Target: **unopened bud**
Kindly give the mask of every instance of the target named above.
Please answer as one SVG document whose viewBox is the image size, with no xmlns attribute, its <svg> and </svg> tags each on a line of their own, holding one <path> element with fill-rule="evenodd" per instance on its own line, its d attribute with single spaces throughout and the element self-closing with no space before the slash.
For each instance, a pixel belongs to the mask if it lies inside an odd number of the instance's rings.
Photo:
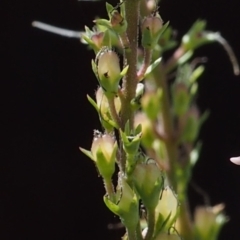
<svg viewBox="0 0 240 240">
<path fill-rule="evenodd" d="M 97 72 L 97 73 L 101 87 L 109 94 L 110 93 L 116 94 L 118 90 L 119 82 L 121 78 L 121 74 L 119 59 L 117 53 L 107 48 L 105 48 L 99 52 L 96 58 Z"/>
<path fill-rule="evenodd" d="M 91 149 L 92 155 L 101 176 L 107 180 L 111 179 L 112 176 L 115 171 L 115 160 L 116 156 L 117 144 L 115 140 L 114 140 L 112 136 L 106 134 L 102 135 L 101 134 L 96 136 L 95 136 L 93 140 Z"/>
<path fill-rule="evenodd" d="M 184 118 L 181 119 L 180 124 L 180 128 L 183 129 L 182 138 L 183 141 L 188 142 L 193 142 L 196 138 L 198 136 L 200 124 L 199 121 L 199 112 L 197 108 L 193 106 L 189 111 Z"/>
<path fill-rule="evenodd" d="M 121 178 L 119 181 L 118 190 L 119 195 L 116 203 L 111 201 L 111 200 L 106 197 L 104 197 L 104 201 L 107 207 L 114 213 L 119 216 L 121 220 L 125 227 L 132 230 L 136 229 L 139 219 L 139 212 L 138 214 L 139 208 L 138 203 L 138 199 L 136 195 L 129 185 L 127 183 L 125 179 Z"/>
<path fill-rule="evenodd" d="M 161 34 L 161 30 L 163 25 L 163 22 L 160 16 L 158 15 L 156 16 L 149 16 L 144 18 L 142 24 L 141 28 L 142 30 L 142 45 L 144 48 L 153 49 L 156 45 L 159 39 Z"/>
<path fill-rule="evenodd" d="M 226 223 L 227 219 L 225 215 L 222 213 L 224 208 L 224 204 L 220 204 L 213 207 L 208 207 L 204 206 L 196 208 L 194 215 L 195 228 L 196 234 L 198 239 L 217 239 L 217 237 L 222 226 Z"/>
<path fill-rule="evenodd" d="M 151 122 L 143 112 L 140 112 L 135 115 L 134 124 L 135 127 L 141 124 L 142 130 L 142 134 L 141 145 L 142 143 L 144 147 L 149 148 L 147 147 L 152 147 L 152 144 L 155 138 L 153 131 L 153 127 Z"/>
<path fill-rule="evenodd" d="M 106 130 L 112 130 L 113 126 L 109 123 L 112 121 L 113 121 L 110 111 L 109 104 L 108 100 L 105 94 L 105 93 L 101 87 L 100 86 L 96 92 L 96 101 L 98 109 L 99 115 L 100 113 L 100 119 L 101 123 Z M 115 108 L 117 113 L 119 113 L 121 108 L 121 102 L 119 98 L 120 97 L 114 96 L 114 102 Z"/>
<path fill-rule="evenodd" d="M 141 104 L 144 111 L 150 120 L 156 120 L 157 117 L 161 110 L 161 102 L 162 92 L 160 89 L 156 92 L 148 92 L 144 94 L 141 100 Z"/>
<path fill-rule="evenodd" d="M 190 94 L 189 94 L 187 86 L 183 83 L 175 83 L 175 84 L 173 87 L 173 99 L 174 111 L 177 116 L 181 116 L 186 113 L 189 108 L 190 100 Z"/>
<path fill-rule="evenodd" d="M 91 39 L 92 41 L 99 50 L 104 46 L 103 42 L 104 38 L 104 34 L 106 33 L 103 32 L 98 32 L 100 33 L 96 33 L 92 35 Z"/>
<path fill-rule="evenodd" d="M 134 186 L 135 186 L 138 193 L 143 202 L 144 206 L 149 210 L 149 209 L 154 210 L 159 200 L 159 198 L 160 192 L 163 186 L 163 180 L 161 172 L 157 165 L 153 163 L 148 164 L 142 163 L 144 164 L 137 164 L 135 167 L 133 174 L 133 178 Z"/>
<path fill-rule="evenodd" d="M 156 216 L 156 220 L 158 228 L 161 229 L 162 227 L 163 226 L 165 230 L 168 230 L 174 223 L 177 217 L 178 209 L 178 202 L 177 198 L 174 193 L 172 189 L 168 187 L 167 187 L 163 190 L 162 194 L 155 211 Z"/>
</svg>

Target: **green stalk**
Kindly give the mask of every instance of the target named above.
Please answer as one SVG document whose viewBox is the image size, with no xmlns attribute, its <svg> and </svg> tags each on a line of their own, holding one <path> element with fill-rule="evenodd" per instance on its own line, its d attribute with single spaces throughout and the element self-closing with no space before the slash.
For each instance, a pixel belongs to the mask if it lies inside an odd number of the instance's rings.
<svg viewBox="0 0 240 240">
<path fill-rule="evenodd" d="M 144 239 L 145 240 L 151 240 L 154 232 L 155 220 L 155 214 L 154 209 L 152 210 L 148 210 L 148 214 L 147 218 L 148 228 L 147 233 Z"/>
<path fill-rule="evenodd" d="M 142 232 L 140 223 L 140 219 L 139 221 L 136 229 L 137 240 L 143 240 Z"/>
<path fill-rule="evenodd" d="M 128 24 L 127 32 L 127 36 L 129 41 L 129 49 L 124 49 L 124 63 L 130 66 L 127 73 L 123 80 L 122 87 L 122 95 L 121 116 L 122 126 L 124 127 L 128 120 L 132 129 L 133 127 L 133 117 L 134 111 L 132 110 L 130 102 L 135 96 L 135 92 L 137 84 L 137 59 L 138 37 L 138 33 L 139 11 L 139 0 L 127 0 L 124 2 L 125 6 L 125 17 Z"/>
<path fill-rule="evenodd" d="M 135 97 L 135 93 L 137 84 L 137 61 L 138 39 L 138 33 L 139 11 L 139 0 L 124 0 L 125 10 L 125 17 L 128 24 L 127 32 L 127 36 L 129 43 L 129 48 L 123 49 L 124 55 L 124 63 L 129 66 L 127 73 L 123 80 L 121 94 L 119 95 L 121 100 L 121 113 L 120 117 L 121 121 L 121 129 L 124 130 L 125 125 L 129 120 L 130 128 L 133 129 L 134 111 L 131 106 L 131 100 Z M 123 149 L 122 143 L 120 143 L 120 160 L 119 162 L 121 171 L 125 171 L 126 159 L 126 155 Z"/>
<path fill-rule="evenodd" d="M 128 240 L 137 240 L 136 235 L 135 229 L 134 231 L 131 229 L 127 228 L 127 232 Z"/>
<path fill-rule="evenodd" d="M 154 79 L 157 86 L 161 88 L 163 92 L 162 99 L 162 119 L 163 123 L 164 135 L 166 135 L 166 138 L 164 142 L 166 149 L 167 156 L 167 160 L 169 164 L 169 170 L 166 172 L 169 183 L 178 194 L 183 196 L 180 203 L 178 220 L 178 226 L 180 234 L 184 237 L 185 240 L 193 240 L 193 232 L 189 209 L 187 200 L 186 191 L 179 193 L 178 189 L 177 168 L 179 168 L 178 162 L 178 145 L 177 140 L 175 136 L 175 131 L 173 121 L 173 116 L 171 112 L 170 96 L 166 77 L 165 72 L 162 65 L 160 63 L 160 67 L 154 70 Z"/>
<path fill-rule="evenodd" d="M 115 197 L 114 188 L 111 180 L 103 179 L 104 183 L 104 186 L 107 194 L 110 200 L 113 201 L 115 200 Z"/>
<path fill-rule="evenodd" d="M 157 86 L 162 89 L 163 94 L 162 95 L 162 117 L 163 125 L 165 140 L 164 142 L 165 144 L 167 154 L 167 158 L 169 165 L 169 171 L 167 171 L 168 181 L 169 179 L 169 183 L 176 191 L 177 187 L 176 176 L 175 177 L 176 169 L 176 165 L 178 153 L 177 149 L 177 145 L 175 139 L 174 134 L 173 117 L 171 113 L 171 109 L 169 91 L 167 84 L 167 80 L 165 74 L 164 74 L 162 65 L 160 63 L 160 67 L 155 69 L 153 73 L 154 73 L 154 79 Z"/>
<path fill-rule="evenodd" d="M 177 220 L 178 224 L 178 230 L 183 238 L 185 240 L 192 240 L 194 239 L 193 228 L 191 219 L 190 214 L 190 212 L 187 199 L 185 199 L 181 201 L 180 210 L 179 215 Z"/>
</svg>

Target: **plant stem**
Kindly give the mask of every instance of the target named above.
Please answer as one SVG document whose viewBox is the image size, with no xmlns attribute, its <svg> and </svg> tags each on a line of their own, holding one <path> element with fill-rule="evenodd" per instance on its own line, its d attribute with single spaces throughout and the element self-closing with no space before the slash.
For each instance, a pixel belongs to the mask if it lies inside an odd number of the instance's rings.
<svg viewBox="0 0 240 240">
<path fill-rule="evenodd" d="M 136 230 L 137 240 L 143 240 L 143 238 L 141 228 L 140 222 L 139 220 Z"/>
<path fill-rule="evenodd" d="M 177 145 L 175 140 L 174 131 L 173 121 L 173 117 L 171 113 L 171 109 L 169 91 L 167 84 L 167 82 L 166 75 L 164 74 L 162 65 L 160 62 L 160 66 L 153 71 L 154 75 L 154 79 L 157 86 L 161 88 L 163 92 L 162 97 L 162 117 L 164 133 L 163 133 L 165 137 L 166 138 L 164 142 L 166 149 L 167 154 L 167 158 L 169 165 L 169 171 L 167 171 L 168 180 L 170 185 L 176 190 L 177 186 L 175 171 L 176 167 L 177 155 L 178 154 L 177 149 Z"/>
<path fill-rule="evenodd" d="M 124 2 L 125 8 L 125 17 L 128 24 L 127 32 L 127 36 L 129 43 L 129 48 L 123 49 L 124 53 L 124 63 L 130 66 L 126 75 L 123 80 L 122 84 L 122 88 L 120 96 L 121 102 L 121 112 L 120 116 L 121 122 L 121 129 L 124 130 L 125 125 L 128 120 L 131 130 L 133 127 L 134 111 L 131 106 L 131 100 L 135 97 L 135 93 L 137 84 L 137 60 L 138 38 L 138 33 L 139 11 L 139 0 L 127 0 Z M 123 145 L 120 141 L 120 159 L 119 163 L 120 165 L 120 169 L 125 170 L 126 159 L 126 155 L 123 149 Z"/>
<path fill-rule="evenodd" d="M 125 126 L 126 122 L 129 121 L 131 129 L 133 126 L 133 115 L 134 111 L 132 110 L 130 102 L 135 97 L 135 93 L 137 84 L 137 57 L 138 37 L 138 33 L 139 11 L 139 0 L 125 0 L 125 17 L 128 24 L 127 32 L 127 36 L 129 41 L 129 45 L 130 49 L 124 49 L 124 61 L 129 67 L 128 71 L 126 75 L 123 80 L 122 87 L 122 91 L 124 98 L 122 98 L 121 115 L 122 126 Z"/>
<path fill-rule="evenodd" d="M 108 100 L 109 107 L 111 115 L 113 120 L 117 123 L 118 127 L 121 127 L 121 121 L 116 110 L 115 104 L 114 101 L 114 97 L 109 97 Z"/>
<path fill-rule="evenodd" d="M 114 201 L 114 197 L 115 198 L 113 185 L 111 181 L 112 180 L 108 180 L 104 179 L 104 184 L 106 192 L 108 196 L 111 201 Z"/>
<path fill-rule="evenodd" d="M 154 70 L 154 79 L 158 87 L 162 88 L 163 92 L 162 99 L 162 119 L 163 123 L 164 135 L 166 136 L 166 140 L 164 141 L 166 149 L 168 164 L 169 162 L 169 170 L 166 172 L 169 183 L 175 191 L 178 191 L 178 187 L 177 170 L 180 167 L 177 162 L 178 158 L 178 144 L 175 135 L 175 131 L 173 121 L 173 117 L 171 111 L 170 99 L 169 90 L 167 84 L 167 80 L 165 74 L 166 70 L 164 71 L 163 67 L 160 62 L 160 67 Z M 193 231 L 191 223 L 190 212 L 188 206 L 186 192 L 177 193 L 183 196 L 180 203 L 180 211 L 178 219 L 179 233 L 183 236 L 185 240 L 193 240 Z"/>
<path fill-rule="evenodd" d="M 192 240 L 194 239 L 193 232 L 192 224 L 190 214 L 190 212 L 187 199 L 185 199 L 181 201 L 180 210 L 179 215 L 177 221 L 177 229 L 183 238 L 185 240 Z"/>
<path fill-rule="evenodd" d="M 135 230 L 134 230 L 127 228 L 127 230 L 128 240 L 137 240 L 136 235 L 136 234 Z"/>
<path fill-rule="evenodd" d="M 155 214 L 154 210 L 148 210 L 147 223 L 148 221 L 148 228 L 147 233 L 144 239 L 145 240 L 151 240 L 154 232 L 155 218 Z"/>
<path fill-rule="evenodd" d="M 164 70 L 165 75 L 166 74 L 170 73 L 173 69 L 177 67 L 177 63 L 179 59 L 180 58 L 186 53 L 185 49 L 181 46 L 178 48 L 177 48 L 172 56 L 166 63 L 163 70 Z"/>
</svg>

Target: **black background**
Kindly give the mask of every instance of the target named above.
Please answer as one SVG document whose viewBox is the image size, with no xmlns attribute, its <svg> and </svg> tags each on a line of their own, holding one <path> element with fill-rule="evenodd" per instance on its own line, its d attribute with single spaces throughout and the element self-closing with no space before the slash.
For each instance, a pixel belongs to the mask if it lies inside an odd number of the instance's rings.
<svg viewBox="0 0 240 240">
<path fill-rule="evenodd" d="M 4 240 L 13 239 L 21 240 L 50 239 L 66 240 L 85 239 L 120 239 L 122 232 L 107 230 L 107 224 L 118 220 L 105 208 L 102 198 L 104 192 L 102 180 L 98 177 L 93 163 L 79 152 L 78 147 L 80 146 L 90 149 L 93 129 L 100 128 L 97 115 L 86 99 L 86 94 L 92 95 L 97 87 L 97 82 L 91 70 L 90 61 L 95 55 L 76 39 L 69 39 L 39 30 L 31 27 L 31 21 L 37 20 L 65 28 L 76 30 L 82 30 L 85 24 L 91 27 L 94 16 L 106 16 L 104 2 L 91 3 L 74 0 L 30 0 L 21 1 L 1 0 L 0 54 L 1 58 L 0 72 L 1 112 L 1 128 L 0 135 L 2 139 L 1 149 L 0 178 L 0 238 Z M 240 78 L 233 75 L 231 65 L 225 52 L 218 44 L 204 47 L 196 52 L 196 56 L 207 56 L 206 72 L 200 81 L 199 105 L 201 110 L 210 109 L 211 115 L 200 133 L 203 144 L 202 153 L 194 171 L 193 178 L 211 197 L 212 204 L 224 202 L 230 221 L 223 229 L 220 239 L 225 239 L 240 240 L 240 168 L 229 162 L 229 157 L 240 155 Z M 229 41 L 240 60 L 240 18 L 238 1 L 220 0 L 184 0 L 180 1 L 162 0 L 160 12 L 165 21 L 169 20 L 174 28 L 179 30 L 179 35 L 183 34 L 197 18 L 208 19 L 208 29 L 221 32 Z M 202 198 L 190 188 L 191 207 L 203 203 Z"/>
</svg>

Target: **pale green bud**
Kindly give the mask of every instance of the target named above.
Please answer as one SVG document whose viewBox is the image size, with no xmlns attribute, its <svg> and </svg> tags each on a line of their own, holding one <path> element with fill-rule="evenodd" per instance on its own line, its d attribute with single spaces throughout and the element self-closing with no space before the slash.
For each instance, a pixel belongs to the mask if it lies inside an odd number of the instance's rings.
<svg viewBox="0 0 240 240">
<path fill-rule="evenodd" d="M 100 86 L 96 92 L 96 100 L 98 111 L 100 115 L 100 120 L 104 128 L 109 131 L 113 129 L 113 127 L 111 124 L 111 123 L 113 120 L 110 112 L 109 103 L 104 91 L 103 90 Z M 121 102 L 119 98 L 120 97 L 114 96 L 114 102 L 115 108 L 117 113 L 119 113 L 121 108 Z"/>
<path fill-rule="evenodd" d="M 227 220 L 226 216 L 222 213 L 224 208 L 224 204 L 219 204 L 213 207 L 207 207 L 205 206 L 197 207 L 194 214 L 194 219 L 196 236 L 198 239 L 202 239 L 213 240 L 217 239 L 219 232 L 224 224 L 225 224 Z"/>
<path fill-rule="evenodd" d="M 195 141 L 195 140 L 198 135 L 200 126 L 199 119 L 199 112 L 198 110 L 194 105 L 185 116 L 181 119 L 180 120 L 180 129 L 182 129 L 182 138 L 181 136 L 182 141 L 188 142 L 192 142 Z"/>
<path fill-rule="evenodd" d="M 144 48 L 153 49 L 156 45 L 160 37 L 161 33 L 162 25 L 163 27 L 163 22 L 159 14 L 156 16 L 149 16 L 144 18 L 142 22 L 141 28 L 142 32 L 142 45 Z"/>
<path fill-rule="evenodd" d="M 103 134 L 105 135 L 98 134 L 98 135 L 94 137 L 91 148 L 92 156 L 95 162 L 101 176 L 107 180 L 110 180 L 112 176 L 115 171 L 115 162 L 117 146 L 117 142 L 115 141 L 111 135 Z"/>
<path fill-rule="evenodd" d="M 140 112 L 135 115 L 134 124 L 135 127 L 141 124 L 142 130 L 142 135 L 141 144 L 143 144 L 145 148 L 151 147 L 153 142 L 155 138 L 153 131 L 153 128 L 152 123 L 147 117 L 145 113 Z"/>
<path fill-rule="evenodd" d="M 177 116 L 181 116 L 186 113 L 189 108 L 190 102 L 190 95 L 188 91 L 188 87 L 183 83 L 175 83 L 175 84 L 173 87 L 173 99 L 174 111 Z"/>
<path fill-rule="evenodd" d="M 136 229 L 139 219 L 139 212 L 138 199 L 136 195 L 124 178 L 120 178 L 119 180 L 118 191 L 119 198 L 116 203 L 111 201 L 111 200 L 106 197 L 104 197 L 104 201 L 107 207 L 114 213 L 119 216 L 122 222 L 127 228 L 132 229 Z"/>
<path fill-rule="evenodd" d="M 157 225 L 157 229 L 161 229 L 163 228 L 167 231 L 174 223 L 177 217 L 178 211 L 178 202 L 177 198 L 174 193 L 172 189 L 168 187 L 166 187 L 163 191 L 161 197 L 161 198 L 158 203 L 155 210 L 156 221 Z"/>
<path fill-rule="evenodd" d="M 143 202 L 144 206 L 148 209 L 154 210 L 159 200 L 159 198 L 160 192 L 163 186 L 163 178 L 160 170 L 156 164 L 152 163 L 148 164 L 138 164 L 136 165 L 132 176 L 133 178 L 134 185 L 139 195 Z"/>
<path fill-rule="evenodd" d="M 146 114 L 150 120 L 156 120 L 157 117 L 161 110 L 161 102 L 162 92 L 161 90 L 157 90 L 157 92 L 148 92 L 144 94 L 141 100 L 141 103 L 143 110 Z"/>
<path fill-rule="evenodd" d="M 116 94 L 118 91 L 119 82 L 121 78 L 121 72 L 119 60 L 117 53 L 107 48 L 104 48 L 97 54 L 96 61 L 97 74 L 99 82 L 101 86 L 107 94 Z"/>
</svg>

